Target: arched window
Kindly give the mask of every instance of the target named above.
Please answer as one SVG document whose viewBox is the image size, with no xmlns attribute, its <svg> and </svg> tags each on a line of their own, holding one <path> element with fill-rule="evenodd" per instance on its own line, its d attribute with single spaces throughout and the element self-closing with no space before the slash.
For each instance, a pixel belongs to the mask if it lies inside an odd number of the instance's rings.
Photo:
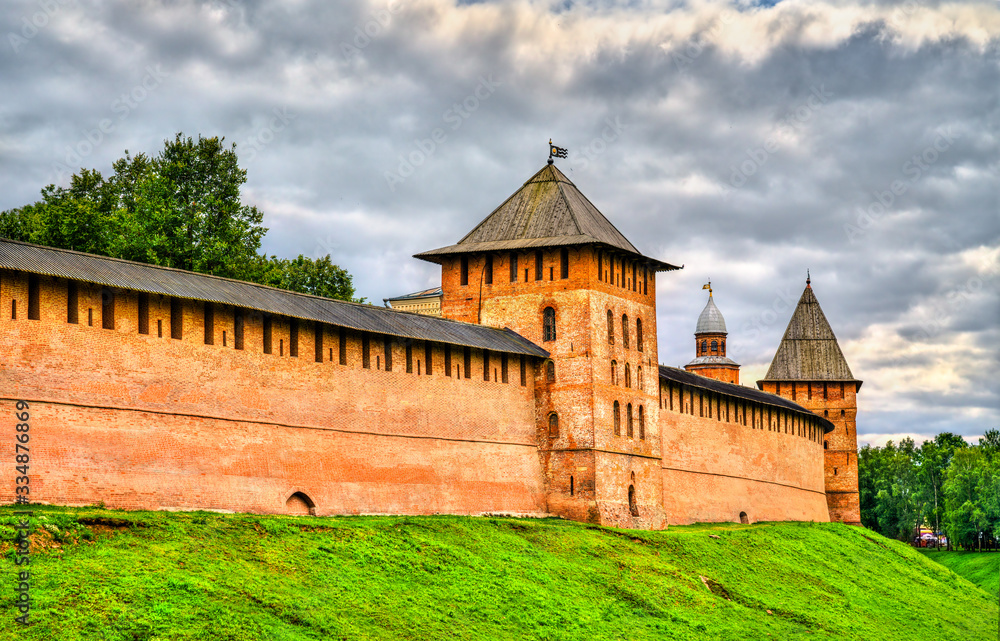
<svg viewBox="0 0 1000 641">
<path fill-rule="evenodd" d="M 612 360 L 611 365 L 611 385 L 617 385 L 617 362 L 614 360 Z"/>
<path fill-rule="evenodd" d="M 706 354 L 708 350 L 708 344 L 706 340 L 702 340 L 701 343 L 701 351 L 702 355 Z"/>
<path fill-rule="evenodd" d="M 637 505 L 636 494 L 634 485 L 630 485 L 628 491 L 628 496 L 630 512 L 632 516 L 639 516 L 639 513 Z"/>
<path fill-rule="evenodd" d="M 556 413 L 551 413 L 549 416 L 549 438 L 557 438 L 559 435 L 559 430 L 558 417 Z"/>
<path fill-rule="evenodd" d="M 621 434 L 621 426 L 620 405 L 619 401 L 615 400 L 613 407 L 613 413 L 614 435 L 619 437 Z"/>
<path fill-rule="evenodd" d="M 627 404 L 626 414 L 627 436 L 630 438 L 634 437 L 633 418 L 632 403 Z"/>
<path fill-rule="evenodd" d="M 637 365 L 637 388 L 642 391 L 643 388 L 643 370 L 641 365 Z"/>
<path fill-rule="evenodd" d="M 626 363 L 624 368 L 625 378 L 625 387 L 631 387 L 631 373 L 630 364 Z"/>
<path fill-rule="evenodd" d="M 726 345 L 725 340 L 722 340 L 721 343 L 721 351 L 722 355 L 725 355 Z"/>
<path fill-rule="evenodd" d="M 556 340 L 556 333 L 555 310 L 551 307 L 546 307 L 543 312 L 543 341 L 552 341 Z"/>
<path fill-rule="evenodd" d="M 629 337 L 628 318 L 626 314 L 623 314 L 622 319 L 622 327 L 623 343 L 623 347 L 627 349 L 629 348 Z"/>
<path fill-rule="evenodd" d="M 546 378 L 547 382 L 555 382 L 555 367 L 554 362 L 550 360 L 546 364 Z"/>
<path fill-rule="evenodd" d="M 607 314 L 607 321 L 608 343 L 612 345 L 614 344 L 614 319 L 612 311 L 608 309 Z"/>
<path fill-rule="evenodd" d="M 638 351 L 643 351 L 643 337 L 642 324 L 641 319 L 637 319 L 636 322 L 637 332 L 636 343 Z"/>
<path fill-rule="evenodd" d="M 641 404 L 638 409 L 639 429 L 639 440 L 645 440 L 645 429 L 644 412 L 644 408 Z"/>
<path fill-rule="evenodd" d="M 718 351 L 718 341 L 714 340 L 712 341 L 711 342 L 711 352 L 713 353 L 717 353 Z"/>
</svg>

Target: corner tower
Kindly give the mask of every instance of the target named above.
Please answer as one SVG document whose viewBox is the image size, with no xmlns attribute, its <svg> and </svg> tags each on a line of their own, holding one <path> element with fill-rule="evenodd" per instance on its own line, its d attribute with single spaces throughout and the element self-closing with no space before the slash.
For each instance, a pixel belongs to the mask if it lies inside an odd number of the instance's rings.
<svg viewBox="0 0 1000 641">
<path fill-rule="evenodd" d="M 811 287 L 811 280 L 807 278 L 806 287 L 794 312 L 765 378 L 757 383 L 760 389 L 789 399 L 834 423 L 835 429 L 824 436 L 825 472 L 825 487 L 831 520 L 860 525 L 856 420 L 857 398 L 862 382 L 853 376 L 830 326 Z"/>
<path fill-rule="evenodd" d="M 709 289 L 709 299 L 698 320 L 695 333 L 696 345 L 696 357 L 685 366 L 685 370 L 724 382 L 735 384 L 739 384 L 739 365 L 726 356 L 726 343 L 727 331 L 724 318 L 714 302 L 710 281 L 704 288 Z"/>
<path fill-rule="evenodd" d="M 535 371 L 537 441 L 545 475 L 548 511 L 573 519 L 623 527 L 660 528 L 664 526 L 661 489 L 655 285 L 655 273 L 679 268 L 641 254 L 551 161 L 456 244 L 415 255 L 442 266 L 443 317 L 511 329 L 546 349 L 551 356 Z"/>
</svg>

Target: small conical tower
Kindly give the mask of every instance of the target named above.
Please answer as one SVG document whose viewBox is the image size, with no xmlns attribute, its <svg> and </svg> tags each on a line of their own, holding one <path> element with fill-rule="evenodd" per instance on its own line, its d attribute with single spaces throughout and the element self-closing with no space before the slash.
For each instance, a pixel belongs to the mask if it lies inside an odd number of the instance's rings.
<svg viewBox="0 0 1000 641">
<path fill-rule="evenodd" d="M 851 372 L 832 330 L 811 287 L 811 279 L 807 277 L 805 289 L 794 312 L 765 378 L 757 383 L 760 389 L 789 399 L 832 422 L 836 428 L 824 436 L 825 462 L 825 487 L 831 520 L 860 525 L 856 420 L 857 406 L 856 396 L 862 384 Z"/>
<path fill-rule="evenodd" d="M 709 289 L 709 297 L 706 305 L 699 317 L 695 331 L 696 347 L 696 357 L 684 367 L 687 371 L 728 383 L 739 384 L 739 365 L 726 356 L 726 343 L 727 331 L 724 318 L 715 303 L 710 282 L 703 287 Z"/>
</svg>

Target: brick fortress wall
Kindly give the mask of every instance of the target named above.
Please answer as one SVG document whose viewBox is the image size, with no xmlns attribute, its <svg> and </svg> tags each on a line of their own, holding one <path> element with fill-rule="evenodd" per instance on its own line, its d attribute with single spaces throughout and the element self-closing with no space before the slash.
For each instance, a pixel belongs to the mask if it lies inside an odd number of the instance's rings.
<svg viewBox="0 0 1000 641">
<path fill-rule="evenodd" d="M 300 491 L 313 502 L 316 514 L 546 512 L 543 478 L 539 468 L 533 388 L 535 364 L 526 358 L 522 385 L 520 356 L 508 356 L 508 382 L 502 382 L 500 355 L 491 354 L 489 381 L 485 380 L 483 350 L 469 349 L 467 373 L 464 348 L 430 343 L 431 370 L 428 376 L 426 343 L 405 341 L 391 340 L 392 371 L 387 371 L 382 335 L 369 335 L 369 368 L 363 368 L 362 333 L 345 331 L 341 366 L 341 329 L 320 325 L 321 348 L 317 350 L 315 324 L 279 317 L 270 319 L 272 354 L 263 354 L 264 316 L 245 313 L 242 349 L 235 349 L 235 309 L 215 305 L 211 332 L 206 337 L 204 304 L 182 300 L 183 338 L 171 338 L 171 298 L 149 294 L 148 335 L 138 334 L 138 293 L 115 290 L 113 329 L 103 329 L 101 287 L 77 284 L 78 324 L 67 323 L 68 281 L 39 277 L 37 321 L 29 318 L 29 275 L 0 270 L 0 409 L 11 416 L 18 398 L 31 402 L 31 501 L 75 505 L 99 502 L 126 509 L 206 509 L 274 513 L 298 510 L 293 494 Z M 445 376 L 446 349 L 450 352 L 451 376 Z M 295 342 L 298 356 L 289 355 Z"/>
<path fill-rule="evenodd" d="M 829 521 L 824 484 L 824 464 L 821 428 L 808 417 L 764 404 L 661 381 L 660 431 L 662 435 L 662 477 L 664 510 L 670 524 L 719 521 L 739 521 L 743 512 L 749 522 L 794 520 Z"/>
</svg>

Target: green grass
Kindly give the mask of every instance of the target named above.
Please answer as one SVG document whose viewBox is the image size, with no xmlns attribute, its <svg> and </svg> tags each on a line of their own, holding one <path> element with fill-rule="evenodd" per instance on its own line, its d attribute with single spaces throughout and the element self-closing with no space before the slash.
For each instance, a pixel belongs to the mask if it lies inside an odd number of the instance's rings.
<svg viewBox="0 0 1000 641">
<path fill-rule="evenodd" d="M 937 562 L 970 581 L 995 597 L 1000 593 L 1000 552 L 969 552 L 921 550 L 927 558 Z"/>
<path fill-rule="evenodd" d="M 904 640 L 987 639 L 996 636 L 996 599 L 911 548 L 862 529 L 836 524 L 788 523 L 675 527 L 663 532 L 624 531 L 559 520 L 449 517 L 273 517 L 203 513 L 128 512 L 37 506 L 32 558 L 33 625 L 23 630 L 14 621 L 13 508 L 0 509 L 0 639 L 116 640 L 359 639 L 645 639 Z"/>
</svg>

